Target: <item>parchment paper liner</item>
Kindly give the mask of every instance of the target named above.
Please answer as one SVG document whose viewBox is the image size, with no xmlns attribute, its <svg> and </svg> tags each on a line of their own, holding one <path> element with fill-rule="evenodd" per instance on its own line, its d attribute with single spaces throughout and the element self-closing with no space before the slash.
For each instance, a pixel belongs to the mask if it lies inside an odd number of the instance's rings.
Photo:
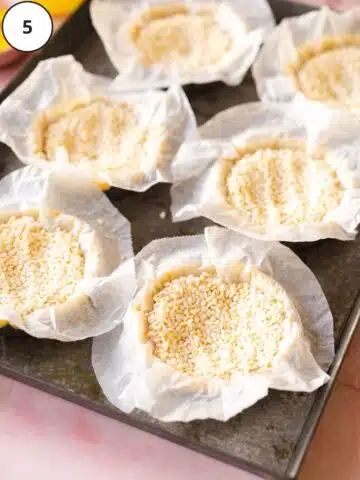
<svg viewBox="0 0 360 480">
<path fill-rule="evenodd" d="M 85 256 L 85 270 L 84 279 L 80 281 L 78 291 L 65 302 L 54 307 L 38 310 L 23 318 L 15 311 L 0 305 L 0 318 L 38 338 L 49 338 L 64 341 L 72 341 L 102 334 L 110 330 L 120 323 L 125 308 L 132 297 L 135 289 L 135 278 L 130 224 L 112 205 L 105 195 L 94 185 L 76 177 L 64 177 L 55 175 L 45 170 L 29 166 L 13 172 L 0 181 L 0 214 L 3 221 L 11 214 L 27 213 L 31 211 L 38 212 L 41 223 L 48 228 L 70 216 L 87 225 L 84 232 L 80 234 L 80 244 Z"/>
<path fill-rule="evenodd" d="M 259 97 L 264 101 L 285 102 L 294 100 L 301 103 L 312 103 L 316 105 L 334 108 L 346 108 L 338 102 L 327 102 L 323 104 L 306 98 L 298 88 L 290 67 L 299 60 L 299 51 L 305 45 L 311 46 L 316 42 L 320 43 L 325 38 L 328 42 L 334 39 L 340 41 L 344 37 L 356 36 L 358 45 L 360 38 L 360 8 L 356 7 L 340 13 L 330 10 L 327 6 L 323 8 L 298 16 L 285 19 L 268 35 L 253 66 L 252 71 Z M 360 103 L 345 106 L 350 110 L 359 110 Z M 357 82 L 360 86 L 360 77 Z"/>
<path fill-rule="evenodd" d="M 320 367 L 327 369 L 332 361 L 334 351 L 332 315 L 320 286 L 312 273 L 292 251 L 280 244 L 253 240 L 226 229 L 213 227 L 205 229 L 205 235 L 169 238 L 153 241 L 136 256 L 137 294 L 123 318 L 123 324 L 109 334 L 94 339 L 92 359 L 93 367 L 100 385 L 109 401 L 126 413 L 138 408 L 163 421 L 190 421 L 196 419 L 212 418 L 225 421 L 267 395 L 269 388 L 297 391 L 312 391 L 327 381 L 328 377 Z M 288 347 L 287 354 L 276 360 L 272 369 L 251 375 L 234 375 L 231 380 L 208 380 L 189 377 L 174 370 L 150 355 L 147 344 L 140 343 L 140 322 L 134 307 L 153 281 L 166 271 L 184 265 L 215 265 L 220 275 L 226 275 L 236 262 L 244 262 L 248 269 L 255 266 L 279 283 L 291 298 L 300 314 L 304 330 L 301 326 L 294 340 Z"/>
<path fill-rule="evenodd" d="M 205 0 L 197 3 L 191 0 L 184 2 L 190 6 L 200 4 L 212 5 L 218 7 L 220 22 L 231 30 L 234 41 L 234 45 L 230 51 L 219 63 L 194 72 L 181 72 L 175 65 L 171 68 L 166 64 L 156 64 L 149 67 L 144 67 L 137 49 L 130 39 L 129 30 L 134 23 L 139 21 L 140 15 L 153 6 L 166 5 L 172 4 L 177 5 L 183 3 L 178 0 L 127 0 L 123 1 L 113 0 L 93 0 L 90 5 L 90 11 L 93 24 L 103 43 L 110 59 L 119 72 L 117 80 L 124 88 L 140 89 L 165 87 L 176 84 L 207 83 L 220 80 L 230 85 L 237 85 L 241 82 L 256 56 L 264 37 L 274 27 L 274 19 L 270 8 L 265 0 L 256 0 L 249 3 L 247 0 L 229 0 L 225 1 Z"/>
<path fill-rule="evenodd" d="M 171 181 L 169 170 L 173 159 L 183 141 L 197 138 L 196 119 L 184 92 L 179 86 L 174 86 L 166 92 L 150 90 L 142 93 L 123 92 L 112 79 L 91 74 L 85 71 L 81 65 L 70 55 L 41 61 L 29 76 L 0 106 L 0 140 L 10 146 L 23 163 L 35 165 L 69 175 L 77 174 L 96 182 L 105 188 L 113 186 L 130 190 L 143 191 L 156 183 Z M 67 163 L 64 159 L 64 148 L 59 148 L 56 159 L 47 160 L 36 152 L 36 137 L 34 125 L 45 111 L 57 109 L 65 112 L 75 104 L 87 103 L 92 99 L 100 97 L 128 103 L 133 106 L 136 118 L 145 133 L 149 132 L 150 142 L 146 143 L 147 147 L 140 159 L 140 169 L 109 169 L 100 171 L 95 169 L 90 170 L 87 165 Z M 154 145 L 160 141 L 163 145 L 160 155 Z M 93 161 L 83 158 L 91 165 Z"/>
<path fill-rule="evenodd" d="M 206 217 L 222 225 L 249 236 L 265 240 L 304 242 L 330 238 L 342 240 L 351 240 L 355 238 L 357 226 L 360 222 L 360 163 L 357 158 L 360 147 L 357 124 L 343 112 L 315 109 L 309 119 L 306 112 L 297 104 L 272 104 L 250 103 L 233 107 L 218 114 L 200 128 L 201 140 L 184 144 L 172 166 L 174 183 L 171 190 L 173 221 L 181 221 L 200 216 Z M 244 224 L 238 210 L 229 206 L 218 186 L 218 180 L 223 168 L 221 159 L 236 156 L 236 147 L 243 147 L 250 143 L 260 143 L 273 139 L 290 142 L 302 142 L 307 152 L 323 152 L 331 166 L 336 172 L 345 190 L 342 201 L 336 209 L 326 215 L 322 223 L 314 223 L 294 225 L 269 225 L 266 230 Z M 317 179 L 309 178 L 310 183 Z"/>
</svg>

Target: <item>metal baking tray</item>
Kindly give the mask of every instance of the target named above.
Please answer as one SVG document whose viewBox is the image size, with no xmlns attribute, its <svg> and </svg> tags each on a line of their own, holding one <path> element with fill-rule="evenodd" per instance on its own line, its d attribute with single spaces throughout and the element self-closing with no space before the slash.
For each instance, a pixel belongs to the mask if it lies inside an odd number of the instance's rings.
<svg viewBox="0 0 360 480">
<path fill-rule="evenodd" d="M 331 379 L 324 387 L 312 394 L 273 391 L 264 399 L 226 423 L 212 420 L 165 424 L 154 420 L 139 412 L 127 416 L 110 406 L 102 394 L 92 371 L 90 358 L 91 340 L 69 343 L 41 340 L 17 333 L 9 328 L 3 329 L 0 338 L 0 373 L 154 434 L 230 464 L 250 471 L 268 479 L 295 479 L 323 410 L 360 317 L 360 299 L 358 293 L 360 282 L 360 234 L 355 242 L 344 242 L 329 240 L 308 244 L 290 245 L 316 275 L 325 292 L 335 319 L 336 356 L 330 371 Z M 135 193 L 112 189 L 108 193 L 109 198 L 131 222 L 134 244 L 136 252 L 154 238 L 202 232 L 204 226 L 211 223 L 201 219 L 172 225 L 169 213 L 169 185 L 160 184 L 143 193 Z M 1 102 L 25 79 L 41 59 L 72 53 L 89 71 L 114 77 L 115 72 L 90 22 L 87 0 L 64 25 L 43 50 L 31 58 L 13 81 L 0 95 Z M 200 124 L 221 110 L 236 104 L 257 99 L 253 81 L 249 75 L 240 87 L 232 88 L 219 83 L 185 87 Z M 277 20 L 306 12 L 310 8 L 282 0 L 272 0 L 271 4 Z M 20 166 L 20 163 L 6 146 L 0 144 L 0 177 Z M 164 209 L 168 213 L 164 220 L 159 215 Z"/>
</svg>

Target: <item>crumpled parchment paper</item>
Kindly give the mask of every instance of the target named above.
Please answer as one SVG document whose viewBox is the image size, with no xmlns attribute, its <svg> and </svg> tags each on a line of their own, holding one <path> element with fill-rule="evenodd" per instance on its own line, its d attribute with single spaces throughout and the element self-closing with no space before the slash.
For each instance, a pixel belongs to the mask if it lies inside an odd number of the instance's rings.
<svg viewBox="0 0 360 480">
<path fill-rule="evenodd" d="M 249 236 L 265 240 L 304 242 L 330 238 L 342 240 L 351 240 L 355 238 L 360 220 L 360 163 L 357 158 L 360 147 L 357 123 L 353 121 L 344 112 L 325 109 L 314 109 L 310 115 L 298 104 L 282 104 L 250 103 L 233 107 L 218 114 L 200 128 L 201 140 L 184 144 L 172 166 L 174 184 L 171 190 L 172 204 L 171 209 L 174 221 L 181 221 L 200 216 L 206 217 L 219 224 Z M 221 159 L 236 155 L 236 147 L 246 146 L 247 142 L 273 138 L 298 140 L 305 143 L 306 151 L 324 150 L 329 164 L 336 172 L 345 190 L 342 202 L 336 209 L 326 215 L 322 223 L 291 225 L 268 225 L 266 230 L 245 224 L 240 211 L 227 204 L 217 185 Z M 309 182 L 317 181 L 310 176 Z M 188 171 L 188 178 L 184 178 Z"/>
<path fill-rule="evenodd" d="M 103 334 L 118 325 L 136 288 L 134 263 L 130 225 L 101 191 L 91 183 L 84 182 L 84 178 L 62 176 L 31 166 L 13 172 L 0 180 L 0 216 L 22 212 L 38 211 L 40 221 L 44 227 L 51 230 L 59 222 L 67 221 L 65 216 L 75 217 L 76 221 L 83 223 L 85 227 L 78 239 L 85 258 L 85 267 L 84 278 L 79 283 L 76 293 L 63 303 L 55 306 L 38 310 L 22 318 L 19 313 L 10 308 L 0 304 L 0 318 L 35 337 L 55 339 L 63 341 L 72 341 Z M 52 215 L 56 210 L 57 216 Z"/>
<path fill-rule="evenodd" d="M 197 138 L 196 119 L 185 94 L 180 86 L 174 86 L 166 92 L 150 90 L 140 93 L 123 92 L 114 80 L 88 73 L 71 55 L 41 61 L 25 81 L 0 105 L 0 140 L 9 146 L 23 163 L 35 165 L 69 175 L 78 174 L 101 185 L 118 187 L 129 190 L 144 191 L 156 183 L 171 181 L 169 170 L 171 163 L 183 141 Z M 133 106 L 140 128 L 149 139 L 140 159 L 140 168 L 100 168 L 99 164 L 94 166 L 91 159 L 84 158 L 84 163 L 73 164 L 64 159 L 64 146 L 60 145 L 55 158 L 45 160 L 35 153 L 34 123 L 41 113 L 55 106 L 60 106 L 66 111 L 75 102 L 84 102 L 100 97 L 123 101 Z M 157 144 L 163 141 L 165 147 L 159 155 Z M 139 155 L 134 144 L 134 156 Z M 111 164 L 111 157 L 105 162 Z"/>
<path fill-rule="evenodd" d="M 289 65 L 298 59 L 298 49 L 301 45 L 321 40 L 324 36 L 328 37 L 348 35 L 358 35 L 360 27 L 360 8 L 356 7 L 340 13 L 333 11 L 327 7 L 324 7 L 306 14 L 284 19 L 267 37 L 253 66 L 252 71 L 259 97 L 264 101 L 285 102 L 293 100 L 308 103 L 308 101 L 298 89 L 288 69 Z M 349 74 L 351 75 L 351 67 L 349 63 Z"/>
<path fill-rule="evenodd" d="M 117 80 L 124 88 L 131 89 L 155 88 L 166 87 L 174 84 L 207 83 L 220 80 L 230 85 L 240 84 L 254 60 L 265 36 L 274 27 L 274 20 L 270 7 L 265 0 L 229 0 L 225 1 L 205 0 L 198 2 L 191 0 L 186 1 L 187 6 L 209 4 L 217 7 L 219 23 L 230 30 L 233 41 L 233 46 L 220 62 L 196 71 L 183 72 L 175 65 L 171 65 L 158 63 L 148 67 L 143 66 L 137 49 L 132 43 L 129 36 L 129 29 L 149 7 L 165 4 L 182 4 L 177 0 L 124 0 L 93 0 L 90 5 L 91 20 L 103 43 L 110 59 L 119 72 Z"/>
<path fill-rule="evenodd" d="M 290 249 L 278 243 L 263 242 L 245 237 L 229 230 L 217 227 L 205 228 L 205 235 L 161 239 L 153 241 L 136 256 L 137 294 L 127 310 L 121 325 L 110 333 L 94 339 L 92 357 L 93 368 L 103 391 L 110 402 L 126 413 L 138 408 L 163 421 L 187 421 L 209 418 L 225 421 L 266 396 L 269 388 L 296 391 L 313 391 L 328 380 L 328 376 L 322 369 L 326 370 L 332 361 L 334 352 L 332 315 L 323 292 L 314 275 Z M 157 277 L 175 267 L 186 265 L 216 265 L 219 275 L 226 275 L 229 267 L 241 261 L 249 268 L 255 266 L 280 284 L 290 297 L 301 317 L 299 328 L 293 338 L 285 340 L 287 353 L 276 357 L 271 369 L 249 375 L 235 374 L 230 380 L 216 379 L 206 380 L 187 376 L 174 370 L 154 357 L 149 356 L 148 345 L 139 342 L 139 323 L 134 306 Z"/>
</svg>

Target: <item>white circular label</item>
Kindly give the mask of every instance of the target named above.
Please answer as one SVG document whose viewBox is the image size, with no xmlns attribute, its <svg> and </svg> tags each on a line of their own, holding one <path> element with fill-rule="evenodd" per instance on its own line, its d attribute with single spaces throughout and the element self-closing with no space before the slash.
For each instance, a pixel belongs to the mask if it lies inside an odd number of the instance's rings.
<svg viewBox="0 0 360 480">
<path fill-rule="evenodd" d="M 10 46 L 17 50 L 24 52 L 32 52 L 39 49 L 45 45 L 51 37 L 53 29 L 53 24 L 52 19 L 48 11 L 41 5 L 37 3 L 28 1 L 24 1 L 13 5 L 6 13 L 3 19 L 2 26 L 3 35 Z"/>
</svg>

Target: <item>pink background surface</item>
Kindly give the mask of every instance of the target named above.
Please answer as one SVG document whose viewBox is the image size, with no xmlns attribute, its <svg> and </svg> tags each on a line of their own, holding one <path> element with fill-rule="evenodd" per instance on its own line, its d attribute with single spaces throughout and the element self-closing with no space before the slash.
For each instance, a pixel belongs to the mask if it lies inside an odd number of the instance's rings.
<svg viewBox="0 0 360 480">
<path fill-rule="evenodd" d="M 180 480 L 186 479 L 207 480 L 255 480 L 253 476 L 130 427 L 8 379 L 0 376 L 0 480 L 48 480 L 71 480 L 77 478 L 88 480 Z M 307 456 L 299 480 L 358 480 L 360 476 L 360 354 L 360 329 L 350 348 L 340 375 Z M 15 74 L 20 64 L 0 70 L 0 88 Z M 345 0 L 330 0 L 329 4 L 335 7 L 346 6 L 360 2 Z"/>
<path fill-rule="evenodd" d="M 217 480 L 221 478 L 228 480 L 250 480 L 256 478 L 216 461 L 190 451 L 158 438 L 59 399 L 0 376 L 0 478 L 4 480 L 17 480 L 23 478 L 30 480 L 41 480 L 49 478 L 53 480 L 73 479 L 78 478 L 89 480 L 139 480 L 144 478 L 158 480 L 178 480 L 194 478 L 198 480 Z"/>
<path fill-rule="evenodd" d="M 256 477 L 128 426 L 3 377 L 0 378 L 0 479 L 5 480 L 66 480 L 78 478 L 86 480 L 182 480 L 188 479 L 205 480 L 256 480 Z M 349 350 L 337 382 L 304 463 L 299 480 L 358 480 L 360 476 L 360 354 L 360 329 L 358 329 Z"/>
</svg>

